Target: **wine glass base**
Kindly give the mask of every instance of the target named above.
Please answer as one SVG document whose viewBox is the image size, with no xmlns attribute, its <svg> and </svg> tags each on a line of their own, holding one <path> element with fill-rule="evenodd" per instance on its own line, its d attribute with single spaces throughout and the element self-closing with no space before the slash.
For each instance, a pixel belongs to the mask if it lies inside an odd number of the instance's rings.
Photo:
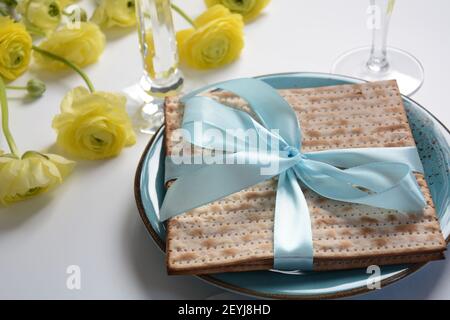
<svg viewBox="0 0 450 320">
<path fill-rule="evenodd" d="M 166 96 L 171 96 L 175 95 L 180 92 L 182 88 L 184 83 L 184 79 L 182 74 L 180 70 L 176 70 L 171 74 L 169 78 L 157 81 L 153 81 L 146 73 L 141 77 L 140 84 L 141 88 L 149 95 L 154 97 L 163 98 Z"/>
<path fill-rule="evenodd" d="M 164 113 L 163 108 L 164 102 L 164 98 L 155 97 L 149 94 L 142 88 L 140 84 L 136 84 L 123 90 L 123 92 L 127 98 L 127 103 L 126 105 L 127 111 L 130 116 L 134 129 L 142 133 L 152 135 L 157 131 L 164 121 Z"/>
<path fill-rule="evenodd" d="M 163 100 L 159 100 L 161 101 L 156 101 L 152 103 L 148 103 L 143 105 L 140 112 L 137 117 L 140 121 L 138 122 L 136 126 L 141 133 L 153 135 L 160 127 L 164 122 Z"/>
<path fill-rule="evenodd" d="M 389 65 L 386 71 L 374 72 L 367 67 L 367 62 L 370 56 L 371 51 L 371 47 L 364 47 L 351 50 L 338 58 L 333 65 L 331 73 L 345 75 L 370 81 L 392 80 L 396 79 L 401 93 L 410 96 L 419 90 L 423 83 L 424 79 L 424 69 L 420 62 L 412 55 L 402 50 L 390 47 L 387 48 L 387 58 Z"/>
</svg>

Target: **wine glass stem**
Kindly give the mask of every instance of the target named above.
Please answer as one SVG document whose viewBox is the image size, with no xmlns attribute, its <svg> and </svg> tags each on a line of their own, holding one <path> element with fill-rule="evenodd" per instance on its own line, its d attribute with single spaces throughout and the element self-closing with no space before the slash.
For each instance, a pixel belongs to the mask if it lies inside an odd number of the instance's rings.
<svg viewBox="0 0 450 320">
<path fill-rule="evenodd" d="M 381 73 L 386 72 L 389 68 L 389 63 L 387 59 L 387 38 L 390 20 L 395 1 L 396 0 L 370 0 L 369 14 L 372 14 L 372 21 L 371 25 L 373 38 L 372 39 L 372 44 L 370 56 L 367 62 L 367 66 L 369 70 L 375 73 Z"/>
<path fill-rule="evenodd" d="M 170 0 L 137 0 L 136 5 L 138 23 L 140 46 L 144 69 L 144 80 L 141 81 L 143 88 L 151 94 L 161 97 L 179 89 L 182 83 L 181 74 L 178 68 L 178 57 L 176 37 L 173 24 Z"/>
</svg>

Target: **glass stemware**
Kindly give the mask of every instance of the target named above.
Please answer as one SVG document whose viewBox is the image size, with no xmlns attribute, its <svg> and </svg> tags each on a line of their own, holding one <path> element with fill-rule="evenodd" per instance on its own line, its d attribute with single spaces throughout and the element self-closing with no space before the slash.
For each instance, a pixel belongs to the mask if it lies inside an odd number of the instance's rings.
<svg viewBox="0 0 450 320">
<path fill-rule="evenodd" d="M 372 17 L 368 23 L 368 27 L 372 29 L 373 37 L 371 46 L 354 49 L 340 56 L 335 62 L 332 68 L 332 73 L 346 75 L 371 81 L 375 81 L 392 79 L 396 79 L 398 83 L 400 91 L 406 95 L 412 95 L 422 86 L 424 78 L 424 71 L 420 62 L 412 55 L 402 50 L 395 48 L 387 47 L 387 39 L 390 20 L 395 4 L 395 0 L 370 0 L 370 5 L 368 9 L 368 13 Z"/>
<path fill-rule="evenodd" d="M 176 38 L 173 24 L 170 0 L 136 0 L 136 11 L 138 26 L 139 43 L 143 66 L 143 73 L 139 83 L 129 88 L 125 89 L 130 104 L 134 105 L 134 109 L 138 106 L 137 110 L 132 116 L 135 127 L 144 133 L 153 134 L 160 127 L 163 122 L 164 117 L 163 108 L 165 97 L 177 94 L 180 91 L 183 84 L 183 78 L 178 66 L 179 61 L 178 56 Z"/>
</svg>

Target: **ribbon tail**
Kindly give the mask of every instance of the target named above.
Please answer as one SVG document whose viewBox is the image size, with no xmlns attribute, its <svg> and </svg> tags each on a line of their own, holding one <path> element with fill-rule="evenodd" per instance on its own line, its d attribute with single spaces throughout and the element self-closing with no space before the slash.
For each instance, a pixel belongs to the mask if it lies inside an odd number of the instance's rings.
<svg viewBox="0 0 450 320">
<path fill-rule="evenodd" d="M 290 169 L 280 174 L 278 182 L 274 220 L 274 268 L 281 270 L 299 270 L 308 271 L 313 269 L 313 252 L 312 231 L 310 215 L 306 200 L 293 170 Z"/>
<path fill-rule="evenodd" d="M 408 165 L 400 163 L 384 162 L 378 162 L 343 170 L 339 169 L 327 164 L 311 160 L 305 160 L 298 165 L 294 169 L 298 177 L 311 189 L 322 196 L 335 200 L 361 204 L 408 213 L 416 213 L 421 212 L 426 205 L 426 202 L 415 177 L 410 169 Z"/>
<path fill-rule="evenodd" d="M 353 148 L 310 152 L 304 155 L 309 159 L 323 162 L 339 168 L 350 168 L 376 162 L 397 162 L 407 164 L 412 171 L 423 173 L 424 170 L 416 147 L 412 147 L 362 148 Z"/>
<path fill-rule="evenodd" d="M 164 183 L 177 179 L 183 175 L 190 174 L 203 168 L 209 165 L 203 162 L 203 158 L 200 156 L 198 157 L 194 156 L 188 159 L 190 161 L 186 161 L 177 157 L 166 156 L 165 161 L 165 172 Z"/>
<path fill-rule="evenodd" d="M 271 176 L 263 176 L 259 174 L 259 168 L 253 170 L 247 165 L 231 164 L 233 165 L 208 166 L 191 173 L 178 178 L 170 187 L 167 191 L 160 211 L 160 221 L 164 221 L 172 217 L 190 210 L 212 202 L 268 179 Z M 184 197 L 180 198 L 181 194 Z"/>
<path fill-rule="evenodd" d="M 385 191 L 370 195 L 357 201 L 359 203 L 381 208 L 399 211 L 403 213 L 421 213 L 426 206 L 427 203 L 422 193 L 415 177 L 412 173 L 409 173 L 391 188 L 385 190 Z"/>
</svg>

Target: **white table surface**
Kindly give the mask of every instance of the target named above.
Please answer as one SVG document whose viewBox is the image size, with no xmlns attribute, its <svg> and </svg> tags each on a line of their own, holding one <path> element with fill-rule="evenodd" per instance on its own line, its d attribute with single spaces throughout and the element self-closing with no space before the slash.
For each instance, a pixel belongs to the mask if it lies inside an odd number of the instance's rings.
<svg viewBox="0 0 450 320">
<path fill-rule="evenodd" d="M 227 298 L 237 297 L 190 276 L 167 276 L 163 255 L 151 240 L 138 214 L 133 193 L 133 179 L 138 160 L 150 136 L 140 134 L 135 147 L 125 149 L 121 156 L 108 161 L 92 162 L 79 162 L 76 172 L 53 193 L 5 208 L 0 208 L 0 298 L 77 299 L 178 299 L 218 297 Z M 261 18 L 246 27 L 246 47 L 239 61 L 223 69 L 205 72 L 184 71 L 189 88 L 236 77 L 294 71 L 309 71 L 328 72 L 335 58 L 341 53 L 351 48 L 369 44 L 370 34 L 366 27 L 366 11 L 368 0 L 274 0 Z M 426 71 L 425 85 L 413 98 L 425 106 L 448 126 L 450 125 L 447 96 L 449 90 L 450 54 L 449 21 L 450 0 L 398 0 L 392 21 L 389 43 L 412 53 L 420 59 Z M 57 112 L 64 93 L 82 82 L 75 74 L 47 75 L 32 70 L 16 82 L 24 83 L 28 77 L 38 76 L 49 84 L 45 97 L 30 103 L 15 99 L 10 100 L 11 126 L 21 150 L 52 150 L 56 135 L 51 128 L 51 120 Z M 99 63 L 85 69 L 99 89 L 119 91 L 137 81 L 141 71 L 136 32 L 124 34 L 109 34 L 107 48 Z M 413 275 L 389 287 L 358 297 L 363 299 L 386 298 L 450 299 L 450 260 L 432 263 Z M 66 286 L 66 267 L 77 264 L 81 269 L 81 290 L 69 290 Z M 178 1 L 193 17 L 204 9 L 202 0 Z M 177 28 L 187 26 L 180 19 L 176 18 Z M 0 148 L 6 149 L 5 141 L 0 139 Z M 83 0 L 87 7 L 91 6 L 91 1 Z"/>
</svg>

